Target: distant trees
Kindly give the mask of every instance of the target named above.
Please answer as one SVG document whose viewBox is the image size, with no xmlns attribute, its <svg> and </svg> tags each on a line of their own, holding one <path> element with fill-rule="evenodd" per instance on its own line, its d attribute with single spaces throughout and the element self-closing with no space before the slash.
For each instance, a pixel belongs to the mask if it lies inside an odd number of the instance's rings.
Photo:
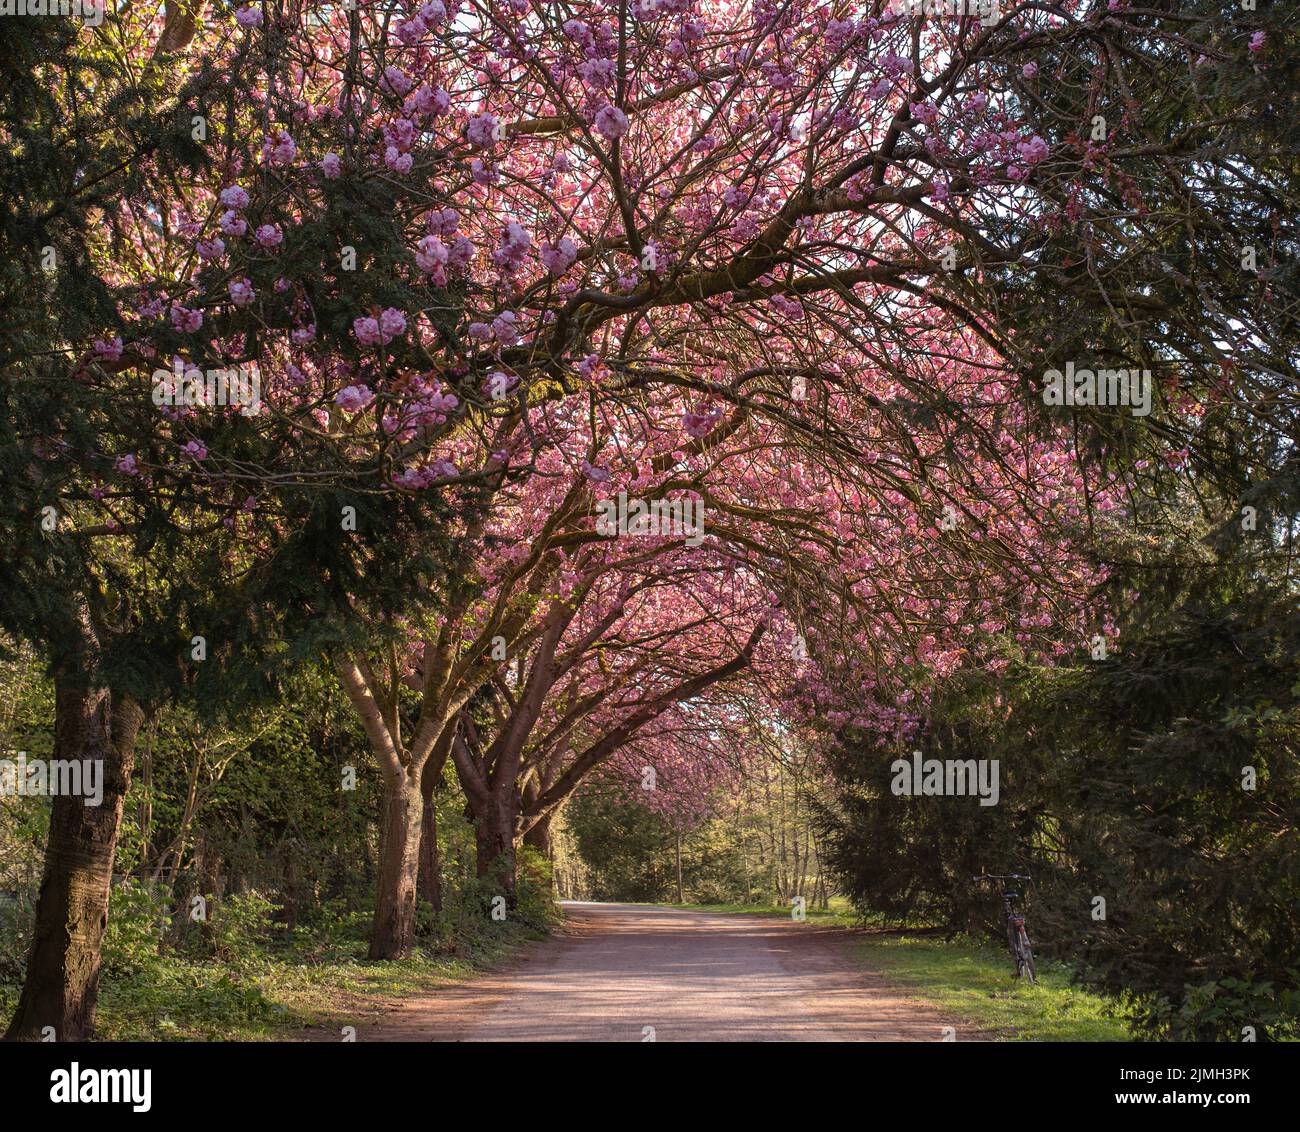
<svg viewBox="0 0 1300 1132">
<path fill-rule="evenodd" d="M 599 775 L 579 790 L 564 812 L 564 824 L 571 841 L 572 860 L 564 862 L 579 882 L 572 894 L 583 898 L 624 902 L 747 903 L 793 910 L 795 896 L 803 896 L 808 910 L 826 906 L 830 878 L 819 872 L 816 856 L 800 857 L 799 847 L 812 844 L 815 835 L 810 825 L 753 798 L 730 803 L 724 796 L 717 798 L 718 813 L 683 826 L 677 816 L 648 808 L 644 795 L 634 788 L 615 793 Z M 773 845 L 770 826 L 780 826 Z"/>
</svg>

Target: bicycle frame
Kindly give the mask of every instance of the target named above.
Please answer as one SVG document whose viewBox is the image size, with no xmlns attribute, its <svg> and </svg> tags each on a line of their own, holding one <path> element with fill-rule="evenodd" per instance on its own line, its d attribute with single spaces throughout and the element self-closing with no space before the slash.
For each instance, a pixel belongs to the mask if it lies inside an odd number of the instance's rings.
<svg viewBox="0 0 1300 1132">
<path fill-rule="evenodd" d="M 1022 898 L 1018 892 L 1004 882 L 1011 881 L 1026 881 L 1032 884 L 1032 877 L 1020 874 L 998 875 L 983 874 L 972 879 L 977 881 L 988 880 L 999 882 L 1007 934 L 1008 945 L 1015 963 L 1017 978 L 1025 974 L 1032 985 L 1036 980 L 1036 971 L 1030 943 L 1027 932 L 1025 913 L 1016 905 Z"/>
</svg>

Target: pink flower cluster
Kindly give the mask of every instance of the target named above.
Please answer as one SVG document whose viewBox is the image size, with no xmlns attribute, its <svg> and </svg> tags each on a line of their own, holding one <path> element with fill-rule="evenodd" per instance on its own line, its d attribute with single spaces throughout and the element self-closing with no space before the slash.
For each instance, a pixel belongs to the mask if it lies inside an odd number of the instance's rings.
<svg viewBox="0 0 1300 1132">
<path fill-rule="evenodd" d="M 353 333 L 357 340 L 364 345 L 385 345 L 405 333 L 407 326 L 406 319 L 403 313 L 391 307 L 382 311 L 378 319 L 368 316 L 359 317 L 353 321 Z"/>
</svg>

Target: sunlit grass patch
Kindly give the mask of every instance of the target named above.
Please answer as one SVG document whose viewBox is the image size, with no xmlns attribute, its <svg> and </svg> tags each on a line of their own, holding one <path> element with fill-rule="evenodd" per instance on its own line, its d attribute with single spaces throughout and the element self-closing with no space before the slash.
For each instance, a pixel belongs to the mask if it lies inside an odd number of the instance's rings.
<svg viewBox="0 0 1300 1132">
<path fill-rule="evenodd" d="M 1058 1041 L 1133 1041 L 1121 1008 L 1108 999 L 1071 984 L 1071 970 L 1063 964 L 1039 959 L 1037 986 L 1014 977 L 1009 953 L 970 938 L 947 940 L 903 934 L 869 934 L 853 948 L 864 964 L 901 986 L 910 989 L 945 1012 L 963 1019 L 987 1036 L 1007 1040 Z"/>
</svg>

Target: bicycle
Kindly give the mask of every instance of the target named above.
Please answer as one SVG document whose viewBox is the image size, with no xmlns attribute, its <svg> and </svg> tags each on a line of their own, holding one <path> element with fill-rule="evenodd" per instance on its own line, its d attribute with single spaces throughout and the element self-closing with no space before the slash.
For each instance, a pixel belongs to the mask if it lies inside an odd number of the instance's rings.
<svg viewBox="0 0 1300 1132">
<path fill-rule="evenodd" d="M 1000 884 L 1003 906 L 1007 924 L 1008 943 L 1015 965 L 1016 977 L 1025 976 L 1031 986 L 1036 984 L 1036 966 L 1026 929 L 1024 912 L 1016 908 L 1016 901 L 1022 899 L 1019 893 L 1011 889 L 1005 884 Z M 988 880 L 1001 882 L 1016 881 L 1032 882 L 1032 878 L 1027 875 L 1018 874 L 998 875 L 982 874 L 971 878 L 976 882 Z"/>
</svg>

